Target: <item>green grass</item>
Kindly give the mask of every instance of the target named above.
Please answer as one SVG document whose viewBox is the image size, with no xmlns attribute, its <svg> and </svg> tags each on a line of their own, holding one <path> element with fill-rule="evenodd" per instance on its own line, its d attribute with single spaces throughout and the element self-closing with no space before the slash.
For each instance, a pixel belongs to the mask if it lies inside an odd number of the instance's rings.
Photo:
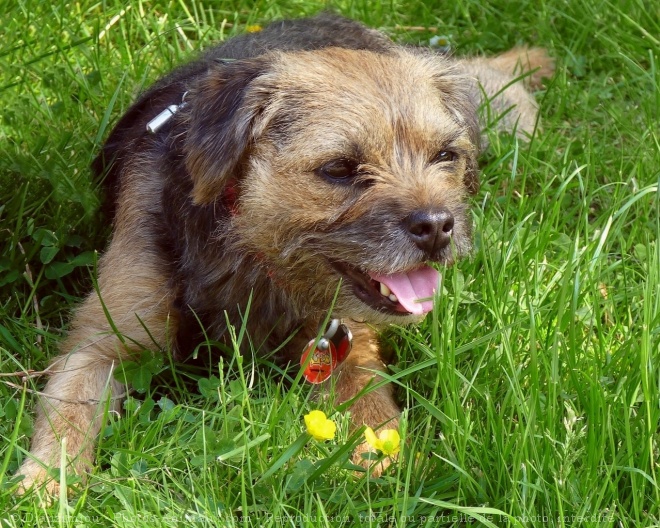
<svg viewBox="0 0 660 528">
<path fill-rule="evenodd" d="M 437 27 L 460 54 L 502 51 L 520 42 L 546 46 L 557 59 L 558 73 L 539 97 L 544 130 L 529 145 L 494 136 L 483 159 L 482 188 L 474 203 L 477 244 L 473 257 L 444 273 L 444 291 L 434 312 L 420 327 L 391 329 L 382 338 L 397 354 L 390 375 L 406 408 L 401 430 L 405 443 L 399 462 L 380 479 L 369 479 L 346 469 L 349 449 L 358 439 L 349 435 L 345 413 L 335 414 L 340 429 L 336 440 L 323 445 L 305 440 L 302 416 L 318 406 L 333 413 L 331 405 L 313 403 L 308 385 L 284 381 L 270 365 L 231 360 L 204 374 L 163 360 L 144 368 L 155 377 L 144 392 L 131 395 L 122 416 L 110 416 L 98 449 L 98 466 L 87 487 L 45 509 L 33 496 L 15 497 L 13 475 L 28 446 L 36 391 L 44 382 L 32 377 L 24 386 L 18 372 L 43 369 L 56 350 L 71 309 L 90 287 L 94 250 L 102 250 L 109 228 L 98 212 L 100 196 L 87 168 L 106 133 L 140 90 L 196 50 L 278 17 L 309 15 L 329 4 L 312 0 L 211 2 L 52 3 L 6 0 L 0 12 L 0 373 L 0 526 L 335 526 L 461 526 L 466 524 L 636 527 L 660 524 L 659 442 L 660 394 L 660 137 L 659 10 L 656 3 L 631 0 L 443 2 L 357 0 L 331 4 L 340 12 L 382 29 L 401 42 L 423 43 L 433 34 L 401 26 Z"/>
</svg>

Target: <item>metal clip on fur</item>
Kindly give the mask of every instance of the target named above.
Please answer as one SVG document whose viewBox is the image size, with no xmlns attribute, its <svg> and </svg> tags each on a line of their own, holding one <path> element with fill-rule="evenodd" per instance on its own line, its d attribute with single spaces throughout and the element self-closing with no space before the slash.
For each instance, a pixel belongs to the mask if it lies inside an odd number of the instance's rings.
<svg viewBox="0 0 660 528">
<path fill-rule="evenodd" d="M 154 134 L 166 123 L 174 116 L 179 109 L 185 106 L 185 97 L 188 92 L 185 92 L 182 97 L 182 102 L 178 105 L 169 105 L 168 107 L 147 123 L 146 130 L 150 133 Z"/>
</svg>

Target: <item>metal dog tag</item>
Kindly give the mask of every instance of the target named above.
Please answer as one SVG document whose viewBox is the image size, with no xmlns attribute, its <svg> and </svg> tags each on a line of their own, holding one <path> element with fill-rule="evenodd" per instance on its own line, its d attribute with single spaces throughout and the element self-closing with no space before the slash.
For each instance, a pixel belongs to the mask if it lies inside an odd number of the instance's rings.
<svg viewBox="0 0 660 528">
<path fill-rule="evenodd" d="M 159 113 L 158 115 L 148 122 L 146 126 L 146 130 L 150 133 L 154 134 L 166 123 L 182 108 L 186 105 L 185 99 L 189 91 L 186 91 L 182 96 L 181 103 L 177 105 L 176 104 L 170 105 L 164 110 Z"/>
<path fill-rule="evenodd" d="M 156 133 L 166 122 L 170 120 L 173 115 L 178 111 L 180 105 L 170 105 L 168 107 L 147 123 L 146 130 L 150 133 Z"/>
</svg>

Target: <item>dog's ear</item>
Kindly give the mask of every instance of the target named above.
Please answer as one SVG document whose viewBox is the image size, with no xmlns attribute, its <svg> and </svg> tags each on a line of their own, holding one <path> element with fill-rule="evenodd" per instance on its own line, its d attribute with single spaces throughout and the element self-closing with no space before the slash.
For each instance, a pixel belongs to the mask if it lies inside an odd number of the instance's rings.
<svg viewBox="0 0 660 528">
<path fill-rule="evenodd" d="M 215 64 L 190 92 L 186 98 L 190 105 L 187 111 L 188 129 L 185 140 L 185 164 L 193 182 L 192 199 L 197 204 L 209 204 L 221 195 L 227 182 L 236 177 L 254 142 L 264 131 L 268 120 L 265 113 L 272 91 L 269 87 L 268 78 L 272 61 L 267 56 L 253 59 Z"/>
</svg>

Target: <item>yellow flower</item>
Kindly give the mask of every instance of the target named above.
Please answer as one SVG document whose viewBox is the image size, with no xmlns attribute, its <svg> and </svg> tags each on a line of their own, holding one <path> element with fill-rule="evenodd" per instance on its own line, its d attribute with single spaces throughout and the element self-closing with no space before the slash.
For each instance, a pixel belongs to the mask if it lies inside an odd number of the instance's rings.
<svg viewBox="0 0 660 528">
<path fill-rule="evenodd" d="M 372 428 L 367 427 L 365 431 L 365 437 L 368 444 L 385 455 L 388 456 L 394 455 L 398 453 L 400 449 L 400 435 L 396 429 L 386 429 L 380 431 L 377 438 Z"/>
<path fill-rule="evenodd" d="M 261 32 L 262 28 L 260 25 L 256 24 L 252 25 L 250 25 L 246 26 L 246 31 L 249 33 Z"/>
<path fill-rule="evenodd" d="M 314 439 L 320 441 L 333 439 L 336 432 L 336 424 L 331 420 L 327 419 L 326 415 L 321 411 L 315 410 L 304 416 L 304 420 L 306 425 L 307 431 Z"/>
</svg>

